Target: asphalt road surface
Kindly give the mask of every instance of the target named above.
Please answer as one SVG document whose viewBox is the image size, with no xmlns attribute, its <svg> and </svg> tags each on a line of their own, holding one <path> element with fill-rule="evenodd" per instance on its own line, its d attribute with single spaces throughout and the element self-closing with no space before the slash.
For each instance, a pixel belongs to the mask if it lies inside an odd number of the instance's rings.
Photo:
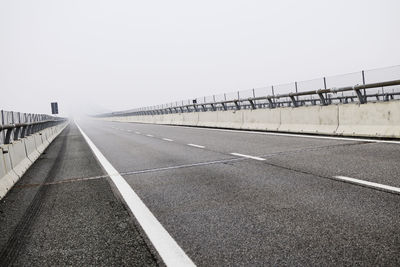
<svg viewBox="0 0 400 267">
<path fill-rule="evenodd" d="M 77 122 L 85 134 L 130 186 L 186 255 L 198 266 L 327 265 L 369 265 L 400 266 L 400 170 L 400 142 L 383 142 L 360 139 L 322 138 L 318 137 L 247 132 L 201 128 L 85 120 Z M 40 249 L 29 243 L 13 250 L 20 251 L 4 255 L 13 255 L 15 263 L 43 254 L 40 260 L 56 255 L 45 252 L 48 240 L 41 240 L 48 230 L 42 229 L 46 223 L 58 232 L 62 218 L 56 216 L 54 223 L 49 212 L 60 209 L 77 220 L 65 219 L 63 229 L 74 228 L 78 221 L 93 232 L 66 238 L 68 242 L 82 250 L 80 256 L 73 263 L 83 262 L 101 251 L 108 253 L 98 261 L 109 259 L 106 263 L 138 265 L 162 264 L 155 240 L 148 239 L 139 220 L 129 208 L 124 209 L 129 203 L 117 189 L 96 160 L 76 127 L 72 124 L 69 130 L 79 142 L 67 142 L 65 149 L 70 151 L 71 157 L 85 151 L 80 160 L 70 160 L 83 167 L 72 168 L 72 173 L 61 167 L 63 175 L 59 174 L 60 168 L 53 170 L 52 179 L 78 177 L 95 178 L 58 185 L 56 197 L 41 197 L 56 208 L 41 207 L 32 226 L 26 227 L 26 236 L 15 234 L 18 238 L 38 239 L 45 248 Z M 87 253 L 81 242 L 97 243 L 101 233 L 98 229 L 101 224 L 105 229 L 104 246 L 97 248 L 93 244 Z M 15 201 L 12 208 L 5 209 L 4 202 L 0 206 L 4 214 L 13 209 L 20 219 L 25 217 Z M 7 195 L 6 200 L 18 192 L 36 187 L 21 186 L 21 182 Z M 10 237 L 0 239 L 0 245 L 10 244 Z M 70 207 L 67 203 L 76 201 L 75 191 L 80 197 L 78 203 Z M 35 165 L 28 172 L 37 169 L 39 173 L 43 167 Z M 62 159 L 60 165 L 75 165 Z M 129 226 L 117 228 L 122 221 Z M 35 181 L 21 179 L 28 185 Z M 115 202 L 110 208 L 106 201 Z M 62 135 L 54 142 L 62 142 Z M 90 212 L 90 221 L 84 212 Z M 4 215 L 0 225 L 5 225 Z M 76 215 L 76 208 L 83 216 Z M 75 187 L 67 190 L 67 185 Z"/>
</svg>

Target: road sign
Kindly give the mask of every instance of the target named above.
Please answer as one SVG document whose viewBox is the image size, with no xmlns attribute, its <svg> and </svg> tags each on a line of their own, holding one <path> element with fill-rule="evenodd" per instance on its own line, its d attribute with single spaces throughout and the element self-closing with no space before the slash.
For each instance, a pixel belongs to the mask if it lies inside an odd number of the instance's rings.
<svg viewBox="0 0 400 267">
<path fill-rule="evenodd" d="M 52 102 L 51 105 L 52 114 L 58 114 L 58 103 L 56 102 Z"/>
</svg>

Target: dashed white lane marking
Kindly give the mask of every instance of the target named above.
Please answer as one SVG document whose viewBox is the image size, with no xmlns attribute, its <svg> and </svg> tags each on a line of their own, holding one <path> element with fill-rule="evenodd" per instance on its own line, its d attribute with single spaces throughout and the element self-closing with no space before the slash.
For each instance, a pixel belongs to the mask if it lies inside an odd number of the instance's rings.
<svg viewBox="0 0 400 267">
<path fill-rule="evenodd" d="M 191 259 L 187 256 L 183 250 L 169 234 L 126 181 L 104 156 L 77 124 L 77 126 L 83 136 L 93 152 L 114 183 L 133 214 L 136 218 L 140 225 L 166 265 L 169 266 L 195 266 Z"/>
<path fill-rule="evenodd" d="M 399 193 L 400 193 L 400 188 L 386 185 L 381 184 L 353 178 L 344 176 L 334 176 L 334 178 L 339 180 L 348 182 L 352 183 L 366 186 L 374 188 L 381 189 L 392 192 Z"/>
<path fill-rule="evenodd" d="M 145 136 L 151 137 L 155 137 L 153 135 L 148 134 Z"/>
<path fill-rule="evenodd" d="M 167 127 L 175 127 L 173 128 L 179 127 L 189 129 L 211 131 L 230 132 L 248 134 L 252 134 L 267 135 L 274 136 L 297 137 L 301 138 L 322 139 L 334 140 L 345 141 L 357 141 L 362 142 L 381 143 L 400 144 L 400 141 L 388 140 L 384 140 L 364 138 L 339 137 L 327 136 L 318 135 L 302 134 L 281 133 L 275 132 L 250 131 L 246 130 L 241 130 L 221 129 L 215 128 L 195 127 L 183 126 L 173 125 L 175 126 L 169 125 L 161 125 Z"/>
<path fill-rule="evenodd" d="M 131 132 L 133 130 L 129 130 L 128 128 L 127 132 Z"/>
<path fill-rule="evenodd" d="M 248 158 L 261 161 L 263 161 L 266 159 L 258 157 L 254 156 L 247 155 L 238 153 L 229 153 L 232 155 L 241 157 Z"/>
<path fill-rule="evenodd" d="M 138 134 L 142 134 L 140 132 L 137 131 L 134 133 Z"/>
<path fill-rule="evenodd" d="M 198 145 L 194 144 L 188 144 L 186 145 L 198 148 L 205 148 L 205 146 Z"/>
<path fill-rule="evenodd" d="M 162 138 L 162 140 L 169 141 L 169 142 L 173 142 L 174 140 L 167 138 Z"/>
</svg>

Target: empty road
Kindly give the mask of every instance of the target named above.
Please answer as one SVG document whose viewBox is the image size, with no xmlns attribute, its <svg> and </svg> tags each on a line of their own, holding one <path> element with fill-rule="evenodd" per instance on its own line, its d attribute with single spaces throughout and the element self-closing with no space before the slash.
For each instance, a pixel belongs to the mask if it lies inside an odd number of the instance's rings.
<svg viewBox="0 0 400 267">
<path fill-rule="evenodd" d="M 361 264 L 400 265 L 400 195 L 394 191 L 400 187 L 400 142 L 375 142 L 360 140 L 282 135 L 187 127 L 96 121 L 79 122 L 83 130 L 107 159 L 125 179 L 170 234 L 196 265 L 339 265 Z M 376 183 L 378 187 L 362 184 L 363 180 Z M 340 179 L 353 178 L 357 185 Z"/>
<path fill-rule="evenodd" d="M 72 122 L 70 131 L 77 140 L 66 144 L 77 151 L 85 150 L 88 156 L 80 158 L 75 164 L 86 164 L 80 169 L 74 169 L 74 178 L 84 178 L 94 186 L 85 188 L 90 191 L 101 185 L 100 192 L 106 191 L 104 183 L 110 177 L 114 182 L 122 176 L 120 188 L 108 180 L 116 198 L 121 197 L 122 201 L 103 211 L 109 214 L 118 213 L 120 220 L 129 216 L 134 227 L 112 233 L 113 223 L 109 215 L 104 218 L 97 211 L 90 214 L 95 219 L 83 223 L 99 225 L 103 222 L 108 235 L 132 241 L 126 245 L 116 242 L 116 257 L 129 258 L 125 263 L 132 265 L 162 264 L 157 243 L 169 244 L 157 227 L 162 227 L 177 246 L 164 246 L 166 258 L 169 252 L 180 248 L 188 260 L 199 266 L 322 265 L 369 265 L 394 266 L 400 264 L 400 142 L 390 141 L 252 132 L 175 126 L 111 122 L 89 119 L 76 121 L 84 136 Z M 137 200 L 125 197 L 130 194 L 136 194 L 161 226 L 147 229 L 136 216 Z M 81 204 L 98 211 L 105 208 L 92 192 L 92 198 L 83 198 Z M 95 146 L 103 159 L 97 162 L 84 138 Z M 137 250 L 141 257 L 134 258 L 129 252 L 133 247 L 143 247 Z M 145 231 L 154 231 L 154 237 L 146 237 Z M 129 215 L 122 210 L 122 205 L 128 207 Z"/>
</svg>

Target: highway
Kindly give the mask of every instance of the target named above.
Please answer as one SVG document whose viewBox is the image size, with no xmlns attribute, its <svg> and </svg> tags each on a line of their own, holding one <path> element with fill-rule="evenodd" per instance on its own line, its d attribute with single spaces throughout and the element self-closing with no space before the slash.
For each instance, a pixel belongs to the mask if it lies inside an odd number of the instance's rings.
<svg viewBox="0 0 400 267">
<path fill-rule="evenodd" d="M 133 190 L 175 243 L 196 266 L 210 266 L 322 265 L 326 266 L 349 265 L 372 265 L 391 266 L 400 265 L 400 142 L 362 139 L 283 134 L 147 124 L 110 122 L 89 119 L 76 121 L 85 138 L 73 123 L 65 130 L 70 132 L 65 146 L 74 160 L 65 161 L 71 172 L 62 179 L 86 179 L 84 184 L 91 183 L 83 191 L 78 183 L 71 182 L 82 195 L 80 202 L 73 207 L 59 207 L 61 215 L 67 210 L 71 217 L 75 216 L 76 205 L 94 209 L 82 223 L 93 230 L 93 235 L 85 234 L 92 242 L 96 242 L 94 235 L 106 233 L 107 238 L 115 241 L 94 253 L 84 251 L 83 255 L 94 255 L 109 259 L 108 263 L 138 265 L 163 264 L 163 257 L 158 257 L 157 233 L 152 237 L 146 237 L 146 231 L 125 197 L 130 191 L 123 192 L 111 182 L 115 174 L 106 175 L 111 164 L 127 183 L 120 186 Z M 94 144 L 108 163 L 96 160 L 84 138 Z M 110 219 L 117 217 L 122 221 L 130 220 L 134 226 L 115 231 L 119 223 Z M 5 199 L 18 195 L 22 183 L 29 184 L 34 182 L 22 179 Z M 0 211 L 6 214 L 12 205 L 8 202 L 0 204 Z M 113 198 L 122 200 L 107 210 L 104 205 Z M 61 263 L 86 263 L 81 257 L 76 256 L 76 261 L 67 260 Z M 14 217 L 23 218 L 21 208 L 14 208 Z M 60 177 L 61 166 L 49 176 Z M 40 232 L 38 224 L 25 231 Z M 68 226 L 73 228 L 77 221 L 63 221 Z M 16 257 L 15 262 L 25 263 L 29 260 Z M 97 199 L 98 194 L 108 196 L 109 200 Z M 78 236 L 75 244 L 87 243 Z M 136 247 L 136 258 L 129 252 Z M 0 246 L 11 242 L 3 238 Z M 113 251 L 100 256 L 107 248 Z M 2 216 L 0 226 L 7 224 Z M 33 172 L 40 159 L 28 172 Z M 17 249 L 32 252 L 28 247 Z M 48 150 L 55 150 L 53 143 Z M 33 203 L 32 197 L 25 203 Z M 113 190 L 106 188 L 108 182 Z M 132 240 L 126 243 L 117 240 Z M 115 262 L 110 259 L 114 254 Z M 78 153 L 84 153 L 77 159 Z M 85 197 L 90 192 L 91 197 Z"/>
</svg>

